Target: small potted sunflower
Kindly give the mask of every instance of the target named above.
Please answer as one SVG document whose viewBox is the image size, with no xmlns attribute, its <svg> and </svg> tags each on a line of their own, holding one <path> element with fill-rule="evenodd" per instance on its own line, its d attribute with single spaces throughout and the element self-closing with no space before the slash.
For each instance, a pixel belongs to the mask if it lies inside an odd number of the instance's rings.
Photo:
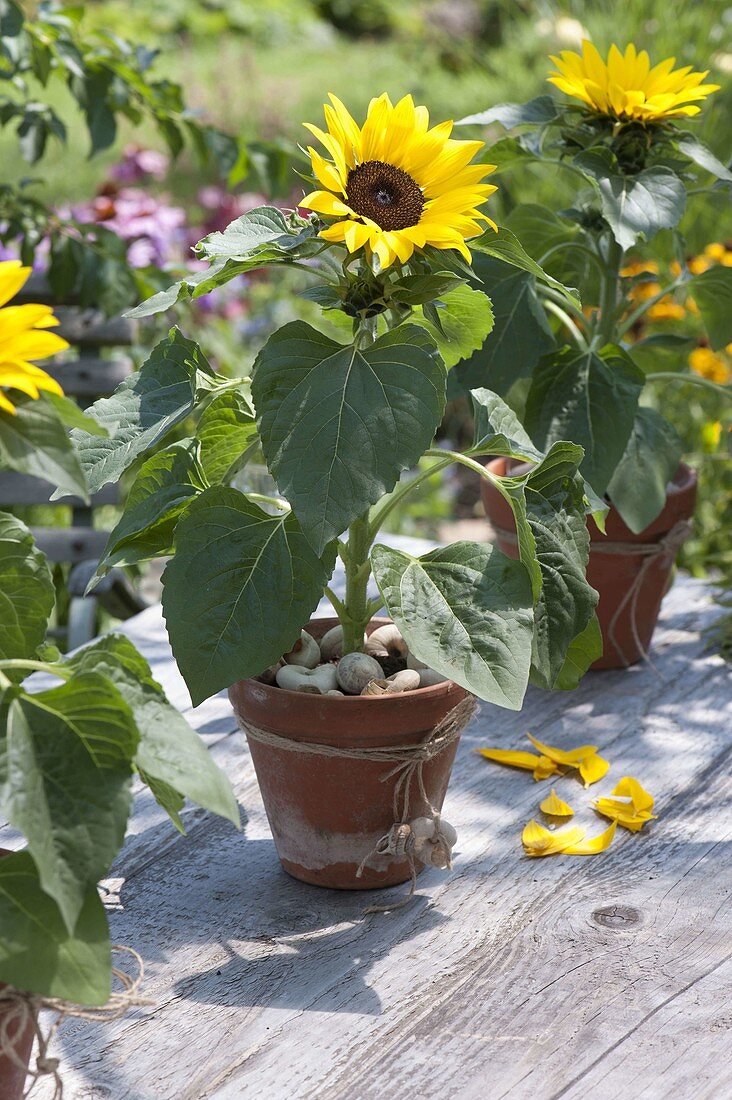
<svg viewBox="0 0 732 1100">
<path fill-rule="evenodd" d="M 135 309 L 138 318 L 212 291 L 244 271 L 269 266 L 302 268 L 311 278 L 302 295 L 323 308 L 321 329 L 296 319 L 271 335 L 257 356 L 251 378 L 227 380 L 214 373 L 200 348 L 173 329 L 134 378 L 89 411 L 109 435 L 74 434 L 77 452 L 95 490 L 147 453 L 100 568 L 166 554 L 163 607 L 172 649 L 195 704 L 226 687 L 246 733 L 282 864 L 294 877 L 340 888 L 376 887 L 406 881 L 425 865 L 448 866 L 455 832 L 439 817 L 458 738 L 478 698 L 518 710 L 530 678 L 548 688 L 571 688 L 597 652 L 596 595 L 584 577 L 589 541 L 584 520 L 590 504 L 578 469 L 583 449 L 560 440 L 541 452 L 500 397 L 484 388 L 473 392 L 477 435 L 464 453 L 432 446 L 445 406 L 449 368 L 482 344 L 493 322 L 490 299 L 472 287 L 471 250 L 480 249 L 549 283 L 563 299 L 577 300 L 532 260 L 509 230 L 498 230 L 482 208 L 492 192 L 490 165 L 473 162 L 483 143 L 453 139 L 450 121 L 431 127 L 426 107 L 375 97 L 361 126 L 334 95 L 325 107 L 326 128 L 308 127 L 323 149 L 309 148 L 314 186 L 295 212 L 260 207 L 198 244 L 199 271 Z M 516 517 L 522 548 L 518 562 L 491 545 L 461 542 L 418 556 L 379 542 L 379 533 L 390 512 L 433 471 L 461 462 L 495 484 Z M 231 482 L 253 455 L 262 453 L 276 489 L 270 494 L 238 491 Z M 528 463 L 525 474 L 505 477 L 484 470 L 479 458 L 497 453 Z M 165 432 L 191 416 L 195 425 L 189 437 L 165 447 Z M 333 618 L 310 618 L 324 596 L 332 604 Z M 338 559 L 343 583 L 331 580 Z"/>
<path fill-rule="evenodd" d="M 504 278 L 491 258 L 478 256 L 477 275 L 493 284 L 497 315 L 503 318 L 470 363 L 457 368 L 456 375 L 464 389 L 483 383 L 507 397 L 535 445 L 543 450 L 559 439 L 570 438 L 585 449 L 580 469 L 594 494 L 611 507 L 604 527 L 588 519 L 592 543 L 588 576 L 600 596 L 598 611 L 605 649 L 595 668 L 624 667 L 645 658 L 679 546 L 690 534 L 696 494 L 696 473 L 681 461 L 683 443 L 662 412 L 664 388 L 691 383 L 711 388 L 724 401 L 731 390 L 687 365 L 689 338 L 679 333 L 647 331 L 646 322 L 675 319 L 684 301 L 697 312 L 706 335 L 699 359 L 732 342 L 732 268 L 721 263 L 699 265 L 687 257 L 681 226 L 690 191 L 728 211 L 731 173 L 685 124 L 719 86 L 706 82 L 707 73 L 676 67 L 673 57 L 653 64 L 645 49 L 611 47 L 606 58 L 587 40 L 580 54 L 568 50 L 552 58 L 556 69 L 547 79 L 575 102 L 559 102 L 547 94 L 523 105 L 505 104 L 462 120 L 467 125 L 499 123 L 511 131 L 486 151 L 504 171 L 535 167 L 568 173 L 573 185 L 572 205 L 560 211 L 535 204 L 517 205 L 507 220 L 536 258 L 558 278 L 580 288 L 583 309 L 525 275 Z M 484 481 L 484 504 L 506 554 L 517 554 L 516 527 L 500 493 Z M 511 300 L 511 332 L 522 332 L 518 349 L 504 330 Z M 489 468 L 505 475 L 512 461 L 499 457 Z M 512 370 L 505 351 L 514 348 Z"/>
</svg>

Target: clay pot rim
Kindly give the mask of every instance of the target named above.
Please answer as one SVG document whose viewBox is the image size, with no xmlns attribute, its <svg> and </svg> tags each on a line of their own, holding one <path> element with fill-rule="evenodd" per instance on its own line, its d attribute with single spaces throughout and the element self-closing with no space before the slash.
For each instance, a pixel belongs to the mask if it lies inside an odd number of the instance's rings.
<svg viewBox="0 0 732 1100">
<path fill-rule="evenodd" d="M 255 684 L 260 688 L 277 693 L 277 698 L 281 695 L 294 696 L 301 700 L 304 696 L 311 695 L 320 701 L 327 700 L 336 704 L 357 701 L 370 703 L 379 703 L 386 698 L 392 702 L 409 697 L 419 696 L 420 700 L 427 700 L 433 697 L 437 698 L 446 693 L 454 686 L 459 687 L 456 682 L 449 678 L 438 684 L 421 687 L 407 691 L 376 696 L 352 695 L 330 696 L 326 694 L 315 695 L 315 693 L 301 692 L 290 689 L 285 689 L 275 684 L 267 684 L 255 677 L 249 677 L 237 682 Z M 317 638 L 333 626 L 340 625 L 340 620 L 336 617 L 317 617 L 310 620 L 303 629 Z M 366 627 L 369 634 L 380 626 L 393 624 L 393 620 L 387 616 L 374 616 Z M 324 628 L 316 634 L 309 628 L 317 625 L 318 629 L 322 623 Z"/>
</svg>

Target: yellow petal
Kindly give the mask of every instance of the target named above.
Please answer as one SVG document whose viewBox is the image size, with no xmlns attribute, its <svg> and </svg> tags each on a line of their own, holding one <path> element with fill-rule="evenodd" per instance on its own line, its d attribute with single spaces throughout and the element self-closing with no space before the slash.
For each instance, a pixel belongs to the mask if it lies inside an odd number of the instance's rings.
<svg viewBox="0 0 732 1100">
<path fill-rule="evenodd" d="M 549 816 L 553 816 L 570 817 L 574 815 L 573 809 L 557 795 L 556 791 L 553 787 L 550 794 L 540 804 L 540 808 L 542 812 Z"/>
<path fill-rule="evenodd" d="M 609 769 L 610 765 L 609 761 L 594 753 L 580 761 L 578 770 L 586 788 L 602 779 Z"/>
<path fill-rule="evenodd" d="M 4 411 L 13 415 L 17 415 L 16 410 L 14 406 L 7 396 L 3 392 L 0 388 L 0 411 Z"/>
<path fill-rule="evenodd" d="M 545 779 L 554 774 L 561 773 L 560 767 L 552 760 L 548 757 L 543 755 L 538 757 L 538 761 L 534 770 L 533 777 L 535 781 L 539 781 Z"/>
<path fill-rule="evenodd" d="M 597 854 L 607 849 L 610 845 L 614 837 L 617 825 L 617 821 L 613 821 L 609 827 L 602 833 L 595 837 L 583 840 L 564 849 L 562 854 L 569 855 L 592 855 Z"/>
<path fill-rule="evenodd" d="M 614 820 L 624 828 L 635 832 L 639 831 L 648 821 L 657 819 L 652 813 L 655 800 L 634 777 L 623 777 L 612 792 L 612 796 L 596 799 L 593 804 L 596 811 L 602 815 Z"/>
<path fill-rule="evenodd" d="M 557 763 L 573 767 L 577 767 L 580 761 L 596 753 L 598 746 L 585 745 L 572 750 L 562 750 L 542 743 L 531 734 L 527 733 L 528 738 L 541 753 Z"/>
<path fill-rule="evenodd" d="M 31 267 L 23 267 L 20 260 L 9 260 L 0 262 L 0 307 L 12 299 L 25 284 L 31 273 Z"/>
<path fill-rule="evenodd" d="M 557 854 L 563 851 L 568 847 L 576 845 L 584 838 L 585 832 L 580 826 L 574 826 L 555 832 L 548 830 L 533 819 L 524 828 L 522 835 L 522 842 L 526 855 L 534 857 Z"/>
<path fill-rule="evenodd" d="M 622 778 L 611 793 L 616 796 L 625 797 L 629 797 L 632 801 L 633 806 L 636 811 L 652 811 L 654 804 L 654 799 L 652 795 L 643 788 L 639 781 L 632 777 L 627 776 Z"/>
<path fill-rule="evenodd" d="M 486 748 L 477 750 L 484 758 L 507 765 L 533 771 L 538 765 L 541 758 L 533 753 L 527 752 Z"/>
</svg>

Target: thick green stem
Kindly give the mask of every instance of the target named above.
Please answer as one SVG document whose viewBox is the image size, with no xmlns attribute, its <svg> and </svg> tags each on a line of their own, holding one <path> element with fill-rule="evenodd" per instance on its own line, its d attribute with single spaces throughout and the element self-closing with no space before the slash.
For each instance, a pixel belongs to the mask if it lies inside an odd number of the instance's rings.
<svg viewBox="0 0 732 1100">
<path fill-rule="evenodd" d="M 40 671 L 48 673 L 62 680 L 69 680 L 73 675 L 73 670 L 69 668 L 64 668 L 44 662 L 34 660 L 14 659 L 9 659 L 5 660 L 0 660 L 0 675 L 2 670 L 27 670 L 29 673 L 33 671 Z"/>
<path fill-rule="evenodd" d="M 544 308 L 555 315 L 569 331 L 580 349 L 586 349 L 587 345 L 584 335 L 575 322 L 564 309 L 551 299 L 547 297 L 544 301 Z"/>
<path fill-rule="evenodd" d="M 622 248 L 613 237 L 609 238 L 602 282 L 600 307 L 595 335 L 595 345 L 601 347 L 612 341 L 615 330 L 615 323 L 617 319 L 617 311 L 620 295 L 620 272 L 623 256 Z"/>
<path fill-rule="evenodd" d="M 346 590 L 341 619 L 344 637 L 343 653 L 362 650 L 364 632 L 372 614 L 371 605 L 367 592 L 368 583 L 371 573 L 369 555 L 371 544 L 369 516 L 368 511 L 358 519 L 349 527 L 347 548 L 344 557 L 346 584 Z"/>
<path fill-rule="evenodd" d="M 390 513 L 400 504 L 405 497 L 426 480 L 434 474 L 451 465 L 454 460 L 450 457 L 438 462 L 426 469 L 420 471 L 414 476 L 398 484 L 391 494 L 376 506 L 373 512 L 370 527 L 370 537 L 372 542 Z"/>
</svg>

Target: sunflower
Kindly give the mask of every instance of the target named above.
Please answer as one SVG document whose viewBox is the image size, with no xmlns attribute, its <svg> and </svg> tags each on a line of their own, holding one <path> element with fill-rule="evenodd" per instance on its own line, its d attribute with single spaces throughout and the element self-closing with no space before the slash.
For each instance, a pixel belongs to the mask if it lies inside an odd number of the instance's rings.
<svg viewBox="0 0 732 1100">
<path fill-rule="evenodd" d="M 15 415 L 15 408 L 5 389 L 16 389 L 37 400 L 41 389 L 61 395 L 63 391 L 56 381 L 31 361 L 45 358 L 68 348 L 69 344 L 61 337 L 46 330 L 60 323 L 48 305 L 27 304 L 0 308 L 0 409 Z M 0 261 L 0 307 L 4 307 L 25 284 L 31 272 L 31 268 L 22 266 L 19 260 Z"/>
<path fill-rule="evenodd" d="M 319 234 L 328 241 L 343 242 L 350 253 L 365 246 L 369 256 L 376 256 L 382 271 L 396 261 L 406 263 L 417 248 L 455 249 L 470 262 L 471 255 L 464 241 L 483 232 L 482 221 L 496 230 L 495 224 L 477 209 L 497 188 L 482 182 L 495 166 L 469 163 L 485 143 L 451 139 L 452 121 L 429 128 L 428 109 L 415 105 L 409 94 L 393 106 L 386 93 L 371 101 L 364 126 L 359 127 L 341 101 L 333 94 L 324 108 L 327 131 L 305 124 L 331 157 L 330 161 L 308 146 L 313 172 L 323 189 L 312 192 L 299 205 L 336 220 Z"/>
<path fill-rule="evenodd" d="M 610 48 L 607 61 L 603 60 L 595 46 L 585 39 L 582 44 L 582 54 L 567 50 L 550 58 L 558 69 L 547 79 L 567 95 L 581 100 L 594 111 L 625 121 L 635 120 L 645 122 L 699 114 L 700 108 L 691 101 L 702 100 L 718 89 L 718 85 L 702 83 L 709 72 L 694 72 L 690 66 L 674 70 L 675 58 L 669 58 L 652 67 L 646 50 L 638 52 L 633 44 L 627 45 L 624 55 L 614 44 Z"/>
</svg>

